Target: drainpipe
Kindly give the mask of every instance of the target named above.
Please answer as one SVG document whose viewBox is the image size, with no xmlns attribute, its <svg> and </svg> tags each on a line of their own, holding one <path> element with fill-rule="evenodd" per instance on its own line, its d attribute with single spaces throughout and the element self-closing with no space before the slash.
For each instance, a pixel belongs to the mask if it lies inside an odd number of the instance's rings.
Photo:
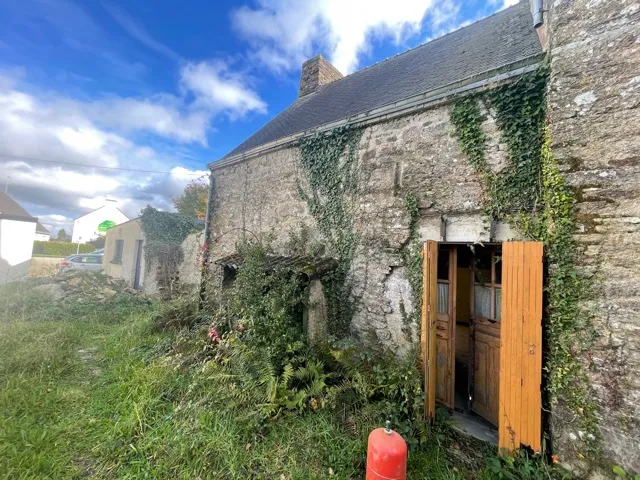
<svg viewBox="0 0 640 480">
<path fill-rule="evenodd" d="M 531 5 L 532 6 L 533 24 L 534 28 L 538 28 L 542 26 L 544 22 L 543 17 L 543 0 L 532 0 Z"/>
</svg>

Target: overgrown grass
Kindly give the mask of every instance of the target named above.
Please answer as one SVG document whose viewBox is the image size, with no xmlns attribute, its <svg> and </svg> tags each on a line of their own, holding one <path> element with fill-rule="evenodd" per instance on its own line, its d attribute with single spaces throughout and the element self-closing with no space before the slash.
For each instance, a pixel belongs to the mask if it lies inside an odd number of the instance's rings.
<svg viewBox="0 0 640 480">
<path fill-rule="evenodd" d="M 196 326 L 189 330 L 160 332 L 154 326 L 153 313 L 155 308 L 129 297 L 117 297 L 104 304 L 54 306 L 55 316 L 29 297 L 28 289 L 0 288 L 0 408 L 0 478 L 94 478 L 261 479 L 364 478 L 367 433 L 375 424 L 348 425 L 335 409 L 328 408 L 303 414 L 285 413 L 256 430 L 245 428 L 251 412 L 230 406 L 219 385 L 212 381 L 201 364 L 188 361 L 206 342 L 205 331 Z M 494 470 L 485 469 L 483 454 L 475 465 L 457 460 L 449 448 L 455 449 L 456 439 L 444 430 L 432 433 L 431 439 L 409 455 L 409 479 L 498 478 Z M 17 319 L 8 314 L 6 293 L 22 297 L 22 305 L 31 305 L 18 311 Z M 502 478 L 528 478 L 515 475 Z M 457 450 L 462 454 L 466 444 Z"/>
</svg>

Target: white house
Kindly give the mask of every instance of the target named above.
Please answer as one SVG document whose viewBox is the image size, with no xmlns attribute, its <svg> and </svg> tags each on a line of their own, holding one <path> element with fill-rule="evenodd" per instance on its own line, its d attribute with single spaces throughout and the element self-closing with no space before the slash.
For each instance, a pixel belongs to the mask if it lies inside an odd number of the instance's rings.
<svg viewBox="0 0 640 480">
<path fill-rule="evenodd" d="M 47 228 L 43 226 L 40 222 L 37 222 L 36 227 L 36 231 L 35 240 L 38 241 L 49 241 L 51 236 L 51 235 Z"/>
<path fill-rule="evenodd" d="M 106 200 L 105 205 L 82 216 L 74 220 L 72 238 L 72 242 L 77 243 L 90 241 L 105 233 L 110 228 L 128 221 L 130 219 L 116 207 L 117 203 L 115 200 Z"/>
<path fill-rule="evenodd" d="M 32 251 L 36 233 L 37 218 L 33 217 L 5 193 L 0 193 L 0 285 L 28 276 L 31 263 Z"/>
</svg>

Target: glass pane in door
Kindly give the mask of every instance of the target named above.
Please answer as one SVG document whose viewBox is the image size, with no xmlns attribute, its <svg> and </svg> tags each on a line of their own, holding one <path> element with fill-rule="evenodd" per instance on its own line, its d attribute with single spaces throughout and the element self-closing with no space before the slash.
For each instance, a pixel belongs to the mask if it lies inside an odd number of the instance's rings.
<svg viewBox="0 0 640 480">
<path fill-rule="evenodd" d="M 474 285 L 474 309 L 475 315 L 480 317 L 491 318 L 491 287 L 488 287 L 480 285 Z"/>
<path fill-rule="evenodd" d="M 449 306 L 449 283 L 437 283 L 437 313 L 447 314 Z"/>
</svg>

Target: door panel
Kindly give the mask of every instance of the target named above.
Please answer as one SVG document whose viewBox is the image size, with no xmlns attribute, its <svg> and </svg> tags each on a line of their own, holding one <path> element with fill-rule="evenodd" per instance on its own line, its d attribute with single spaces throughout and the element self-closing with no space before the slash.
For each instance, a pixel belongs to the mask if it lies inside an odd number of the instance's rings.
<svg viewBox="0 0 640 480">
<path fill-rule="evenodd" d="M 429 421 L 433 420 L 435 413 L 436 383 L 436 309 L 437 287 L 437 270 L 438 248 L 437 241 L 426 241 L 423 246 L 423 296 L 421 320 L 421 339 L 422 359 L 424 374 L 425 404 L 425 415 Z"/>
<path fill-rule="evenodd" d="M 494 333 L 488 334 L 480 329 L 476 328 L 475 336 L 474 361 L 475 374 L 474 379 L 473 412 L 474 411 L 495 425 L 498 424 L 499 367 L 500 339 Z"/>
<path fill-rule="evenodd" d="M 437 287 L 438 295 L 436 321 L 436 400 L 450 409 L 454 409 L 455 371 L 455 305 L 457 252 L 456 247 L 441 247 L 438 253 L 438 283 Z"/>
<path fill-rule="evenodd" d="M 520 448 L 521 444 L 529 446 L 535 451 L 539 451 L 541 447 L 541 392 L 540 388 L 542 368 L 542 295 L 543 275 L 542 262 L 543 248 L 541 242 L 505 242 L 502 251 L 502 293 L 501 306 L 502 310 L 500 360 L 499 415 L 499 448 L 508 453 Z"/>
</svg>

